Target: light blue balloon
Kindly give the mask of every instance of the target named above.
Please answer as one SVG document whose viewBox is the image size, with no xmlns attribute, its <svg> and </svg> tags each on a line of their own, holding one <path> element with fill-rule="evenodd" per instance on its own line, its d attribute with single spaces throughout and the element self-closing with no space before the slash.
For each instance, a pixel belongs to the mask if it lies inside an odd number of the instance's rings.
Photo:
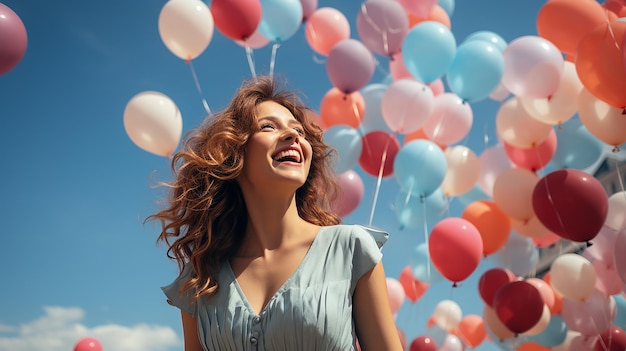
<svg viewBox="0 0 626 351">
<path fill-rule="evenodd" d="M 567 334 L 568 328 L 565 322 L 561 316 L 557 314 L 550 316 L 550 321 L 548 325 L 541 333 L 534 335 L 528 336 L 528 340 L 547 347 L 553 347 L 561 344 L 565 341 Z"/>
<path fill-rule="evenodd" d="M 446 211 L 448 208 L 448 200 L 442 190 L 439 188 L 434 192 L 425 198 L 411 194 L 404 190 L 400 189 L 397 194 L 395 202 L 394 210 L 397 219 L 400 225 L 400 229 L 423 229 L 424 227 L 431 228 Z"/>
<path fill-rule="evenodd" d="M 337 151 L 337 156 L 333 161 L 333 166 L 336 174 L 342 173 L 351 169 L 357 165 L 362 149 L 362 137 L 358 130 L 346 125 L 335 125 L 328 128 L 324 133 L 324 141 Z"/>
<path fill-rule="evenodd" d="M 475 40 L 489 42 L 497 48 L 502 52 L 505 50 L 508 44 L 501 36 L 496 33 L 489 31 L 478 31 L 471 34 L 465 39 L 464 43 Z"/>
<path fill-rule="evenodd" d="M 427 243 L 420 243 L 415 249 L 411 257 L 410 264 L 412 271 L 414 277 L 420 281 L 426 283 L 436 283 L 444 280 L 443 276 L 435 267 L 432 263 L 429 253 Z"/>
<path fill-rule="evenodd" d="M 454 12 L 455 6 L 455 0 L 438 0 L 438 5 L 447 13 L 448 17 L 452 17 Z"/>
<path fill-rule="evenodd" d="M 486 41 L 479 40 L 475 40 L 461 44 L 457 49 L 456 54 L 446 76 L 450 89 L 465 101 L 474 102 L 487 98 L 492 91 L 497 88 L 501 81 L 504 71 L 504 59 L 502 53 L 493 45 Z"/>
<path fill-rule="evenodd" d="M 443 76 L 447 71 L 454 58 L 456 50 L 456 39 L 450 30 L 444 24 L 434 21 L 424 21 L 411 28 L 405 37 L 401 52 L 407 70 L 416 78 L 424 83 L 430 83 Z"/>
<path fill-rule="evenodd" d="M 415 195 L 428 196 L 436 190 L 442 183 L 447 170 L 447 161 L 444 153 L 439 146 L 430 140 L 422 139 L 415 139 L 401 147 L 394 160 L 394 175 L 397 180 L 403 189 Z"/>
<path fill-rule="evenodd" d="M 556 168 L 566 168 L 583 170 L 594 164 L 602 155 L 605 147 L 603 143 L 589 132 L 588 129 L 577 120 L 570 120 L 563 124 L 561 129 L 557 131 L 557 140 L 558 138 L 557 148 L 551 162 Z"/>
<path fill-rule="evenodd" d="M 367 85 L 360 90 L 365 104 L 365 110 L 361 122 L 360 127 L 363 134 L 367 134 L 369 132 L 379 130 L 391 133 L 391 129 L 387 125 L 383 119 L 381 105 L 382 97 L 389 86 L 381 83 L 373 83 Z"/>
<path fill-rule="evenodd" d="M 261 20 L 258 27 L 258 31 L 266 38 L 276 42 L 283 42 L 290 38 L 299 28 L 302 22 L 303 12 L 302 3 L 298 0 L 261 0 L 262 13 Z"/>
<path fill-rule="evenodd" d="M 616 316 L 613 324 L 623 329 L 626 329 L 626 298 L 622 293 L 618 294 L 612 295 L 616 304 Z"/>
<path fill-rule="evenodd" d="M 509 269 L 517 276 L 526 276 L 530 273 L 534 272 L 537 267 L 537 263 L 539 258 L 539 254 L 538 250 L 530 238 L 521 235 L 511 230 L 508 240 L 502 248 L 496 252 L 497 257 L 502 266 Z"/>
</svg>

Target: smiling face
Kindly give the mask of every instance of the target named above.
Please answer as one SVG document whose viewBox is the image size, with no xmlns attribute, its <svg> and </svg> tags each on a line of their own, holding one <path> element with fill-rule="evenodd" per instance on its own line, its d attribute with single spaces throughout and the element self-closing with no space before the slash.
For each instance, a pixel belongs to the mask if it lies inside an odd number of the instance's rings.
<svg viewBox="0 0 626 351">
<path fill-rule="evenodd" d="M 243 191 L 250 187 L 263 187 L 260 189 L 268 189 L 277 190 L 279 186 L 291 184 L 291 190 L 294 191 L 306 182 L 311 165 L 312 149 L 304 134 L 304 129 L 300 123 L 287 108 L 273 101 L 264 101 L 257 106 L 256 111 L 257 130 L 247 141 L 243 170 L 238 179 Z"/>
</svg>

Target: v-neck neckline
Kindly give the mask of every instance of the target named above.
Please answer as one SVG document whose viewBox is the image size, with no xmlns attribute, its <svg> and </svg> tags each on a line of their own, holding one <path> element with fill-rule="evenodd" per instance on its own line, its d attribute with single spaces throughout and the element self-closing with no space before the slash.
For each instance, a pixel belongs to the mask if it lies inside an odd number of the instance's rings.
<svg viewBox="0 0 626 351">
<path fill-rule="evenodd" d="M 281 285 L 258 313 L 254 309 L 247 298 L 242 288 L 239 283 L 230 263 L 230 260 L 226 260 L 225 264 L 232 279 L 234 285 L 242 301 L 248 310 L 255 316 L 261 316 L 271 303 L 282 294 L 288 285 L 301 270 L 311 254 L 318 241 L 319 236 L 326 227 L 327 226 L 322 226 L 317 232 L 307 251 L 294 271 L 290 275 Z"/>
</svg>

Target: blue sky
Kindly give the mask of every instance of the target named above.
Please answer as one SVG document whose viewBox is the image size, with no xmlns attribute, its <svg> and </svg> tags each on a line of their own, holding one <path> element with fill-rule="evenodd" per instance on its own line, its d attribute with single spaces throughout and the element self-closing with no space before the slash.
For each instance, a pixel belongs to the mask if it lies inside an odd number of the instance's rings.
<svg viewBox="0 0 626 351">
<path fill-rule="evenodd" d="M 179 311 L 167 305 L 159 287 L 168 283 L 176 275 L 176 266 L 166 259 L 164 247 L 154 245 L 158 227 L 143 224 L 143 219 L 154 211 L 163 191 L 152 187 L 155 181 L 170 179 L 168 159 L 141 150 L 127 137 L 123 125 L 123 111 L 130 98 L 141 91 L 153 90 L 167 94 L 182 112 L 184 132 L 198 124 L 206 115 L 189 66 L 167 50 L 159 36 L 156 20 L 165 1 L 83 1 L 3 0 L 22 18 L 28 33 L 28 49 L 22 61 L 12 71 L 0 76 L 0 148 L 4 152 L 0 189 L 4 203 L 0 216 L 3 253 L 0 257 L 3 287 L 0 291 L 0 351 L 47 350 L 68 350 L 81 336 L 92 335 L 101 338 L 106 351 L 182 351 Z M 536 35 L 536 16 L 544 1 L 513 1 L 474 0 L 456 2 L 451 18 L 452 30 L 458 44 L 474 31 L 485 30 L 495 32 L 508 42 L 523 35 Z M 242 79 L 251 77 L 244 49 L 216 31 L 208 48 L 193 63 L 205 99 L 213 111 L 224 107 Z M 305 101 L 316 110 L 324 94 L 332 87 L 322 60 L 307 44 L 302 28 L 278 49 L 274 73 L 286 77 L 289 85 L 306 94 Z M 453 290 L 449 282 L 436 283 L 417 303 L 404 302 L 396 321 L 410 339 L 425 332 L 425 325 L 437 302 L 446 297 L 458 302 L 464 314 L 482 314 L 482 303 L 477 296 L 476 282 L 481 271 L 495 263 L 490 256 L 469 279 Z M 422 231 L 400 231 L 391 208 L 399 185 L 392 177 L 381 181 L 372 224 L 390 231 L 391 237 L 383 252 L 387 275 L 395 278 L 409 261 L 413 248 L 425 239 Z M 469 137 L 462 142 L 478 154 L 486 147 L 495 144 L 495 115 L 499 104 L 491 99 L 473 103 L 474 125 Z M 364 174 L 365 196 L 358 209 L 344 219 L 346 223 L 368 224 L 378 179 Z M 361 2 L 354 0 L 320 0 L 317 7 L 336 7 L 351 21 L 351 38 L 359 38 L 354 24 Z M 254 51 L 257 73 L 269 73 L 271 50 L 269 46 Z M 385 59 L 377 56 L 381 63 L 370 83 L 382 82 L 386 77 Z M 461 202 L 455 199 L 448 215 L 460 215 Z M 477 350 L 496 350 L 495 345 L 485 342 Z"/>
</svg>

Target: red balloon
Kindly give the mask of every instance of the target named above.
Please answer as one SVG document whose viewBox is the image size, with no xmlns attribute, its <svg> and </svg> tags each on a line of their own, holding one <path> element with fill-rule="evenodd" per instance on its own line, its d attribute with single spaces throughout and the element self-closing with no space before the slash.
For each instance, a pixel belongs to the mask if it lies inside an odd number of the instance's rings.
<svg viewBox="0 0 626 351">
<path fill-rule="evenodd" d="M 434 340 L 431 338 L 427 336 L 418 336 L 411 342 L 409 351 L 437 351 L 437 346 Z"/>
<path fill-rule="evenodd" d="M 262 8 L 260 0 L 213 0 L 210 6 L 210 10 L 213 15 L 215 27 L 225 36 L 233 40 L 240 40 L 244 41 L 250 37 L 256 30 L 262 18 Z"/>
<path fill-rule="evenodd" d="M 442 220 L 435 225 L 431 231 L 428 241 L 429 254 L 433 264 L 440 273 L 449 280 L 453 282 L 455 287 L 457 282 L 464 280 L 473 273 L 482 258 L 483 248 L 482 238 L 477 228 L 470 222 L 462 218 L 456 217 L 449 217 Z"/>
<path fill-rule="evenodd" d="M 404 289 L 405 295 L 411 302 L 414 302 L 421 298 L 428 288 L 430 284 L 422 282 L 414 277 L 413 275 L 411 266 L 406 266 L 401 272 L 399 276 L 398 280 Z"/>
<path fill-rule="evenodd" d="M 98 339 L 91 337 L 86 337 L 78 341 L 74 347 L 74 351 L 102 351 L 103 349 L 101 344 Z"/>
<path fill-rule="evenodd" d="M 595 344 L 594 351 L 621 351 L 626 350 L 626 333 L 623 329 L 619 327 L 614 325 L 605 332 L 600 335 Z"/>
<path fill-rule="evenodd" d="M 478 287 L 479 293 L 484 302 L 491 307 L 494 307 L 493 303 L 495 295 L 502 286 L 517 279 L 516 275 L 510 270 L 503 268 L 493 268 L 484 272 L 480 277 Z"/>
<path fill-rule="evenodd" d="M 537 324 L 542 315 L 544 303 L 541 295 L 537 288 L 528 282 L 519 280 L 507 283 L 499 289 L 494 298 L 494 309 L 500 321 L 511 331 L 519 334 L 527 331 Z"/>
<path fill-rule="evenodd" d="M 27 47 L 27 33 L 24 24 L 16 13 L 10 8 L 0 2 L 0 74 L 7 73 L 19 63 L 24 55 Z"/>
<path fill-rule="evenodd" d="M 364 171 L 369 174 L 378 177 L 380 173 L 384 177 L 390 177 L 393 173 L 393 165 L 395 157 L 401 147 L 395 135 L 387 133 L 383 131 L 372 131 L 363 136 L 362 141 L 362 151 L 359 160 L 359 164 Z"/>
<path fill-rule="evenodd" d="M 505 151 L 510 161 L 518 167 L 530 170 L 534 172 L 543 168 L 551 161 L 556 151 L 557 145 L 557 135 L 553 128 L 545 140 L 535 147 L 525 148 L 516 147 L 504 142 Z"/>
<path fill-rule="evenodd" d="M 573 169 L 561 169 L 550 173 L 539 180 L 534 189 L 532 196 L 533 209 L 537 217 L 544 226 L 554 233 L 566 239 L 578 242 L 586 242 L 592 239 L 598 234 L 604 223 L 608 212 L 608 196 L 601 183 L 591 175 L 582 171 Z"/>
</svg>

